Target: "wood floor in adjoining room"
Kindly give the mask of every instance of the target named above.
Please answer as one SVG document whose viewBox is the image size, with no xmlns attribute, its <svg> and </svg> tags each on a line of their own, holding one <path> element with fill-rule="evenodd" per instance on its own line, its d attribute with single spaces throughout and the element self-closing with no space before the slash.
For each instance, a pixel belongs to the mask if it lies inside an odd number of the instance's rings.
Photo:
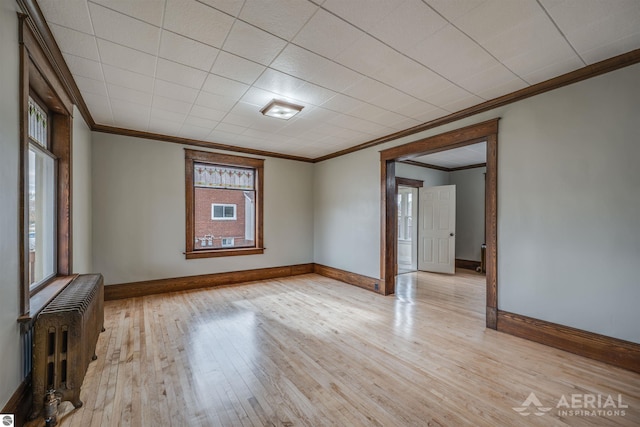
<svg viewBox="0 0 640 427">
<path fill-rule="evenodd" d="M 106 331 L 99 337 L 97 361 L 91 363 L 80 395 L 85 405 L 61 417 L 61 426 L 457 426 L 640 425 L 640 375 L 484 328 L 484 275 L 462 271 L 454 277 L 416 272 L 399 276 L 396 295 L 387 297 L 314 274 L 234 286 L 105 302 Z M 558 413 L 556 405 L 563 395 L 571 400 L 571 394 L 612 396 L 628 406 L 615 416 L 579 416 Z M 532 405 L 528 417 L 516 411 L 533 392 L 547 412 Z M 74 408 L 67 402 L 63 409 L 67 411 Z"/>
</svg>

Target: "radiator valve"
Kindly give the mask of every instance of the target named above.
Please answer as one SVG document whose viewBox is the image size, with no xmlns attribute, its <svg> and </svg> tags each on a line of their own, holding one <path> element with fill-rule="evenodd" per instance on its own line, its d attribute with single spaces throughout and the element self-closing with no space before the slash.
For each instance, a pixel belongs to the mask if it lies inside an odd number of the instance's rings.
<svg viewBox="0 0 640 427">
<path fill-rule="evenodd" d="M 45 423 L 46 427 L 53 427 L 57 425 L 58 407 L 61 401 L 61 395 L 52 389 L 47 391 L 45 395 L 44 402 L 44 415 Z"/>
</svg>

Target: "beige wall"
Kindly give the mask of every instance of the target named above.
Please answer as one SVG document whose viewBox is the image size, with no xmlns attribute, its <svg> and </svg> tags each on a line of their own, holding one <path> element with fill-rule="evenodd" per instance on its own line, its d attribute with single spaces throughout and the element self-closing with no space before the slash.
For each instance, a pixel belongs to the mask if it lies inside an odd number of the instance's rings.
<svg viewBox="0 0 640 427">
<path fill-rule="evenodd" d="M 316 164 L 314 242 L 316 262 L 379 278 L 380 204 L 380 171 L 379 150 L 500 116 L 498 199 L 498 304 L 500 309 L 640 343 L 640 311 L 636 308 L 640 297 L 640 282 L 637 278 L 637 261 L 640 257 L 640 170 L 636 167 L 640 153 L 640 127 L 636 124 L 640 113 L 640 65 L 635 65 L 409 137 Z"/>
<path fill-rule="evenodd" d="M 93 269 L 103 274 L 108 284 L 263 268 L 313 262 L 312 246 L 313 236 L 313 199 L 311 193 L 313 174 L 313 164 L 266 157 L 264 168 L 264 241 L 266 249 L 265 254 L 230 257 L 186 260 L 183 254 L 185 250 L 185 216 L 184 145 L 93 132 L 92 150 L 93 226 Z"/>
</svg>

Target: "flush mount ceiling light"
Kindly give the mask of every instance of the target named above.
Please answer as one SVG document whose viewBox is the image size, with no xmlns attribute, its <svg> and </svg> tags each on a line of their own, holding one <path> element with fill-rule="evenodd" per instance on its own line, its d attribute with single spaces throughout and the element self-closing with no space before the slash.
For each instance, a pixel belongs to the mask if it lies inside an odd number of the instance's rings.
<svg viewBox="0 0 640 427">
<path fill-rule="evenodd" d="M 267 105 L 261 110 L 261 113 L 266 116 L 287 120 L 294 116 L 301 111 L 305 107 L 283 101 L 276 100 L 274 99 Z"/>
</svg>

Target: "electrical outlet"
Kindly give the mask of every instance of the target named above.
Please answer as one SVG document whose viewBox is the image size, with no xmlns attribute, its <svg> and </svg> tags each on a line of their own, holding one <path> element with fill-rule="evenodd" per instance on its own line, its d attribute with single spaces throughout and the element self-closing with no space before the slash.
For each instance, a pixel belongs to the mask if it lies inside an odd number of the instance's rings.
<svg viewBox="0 0 640 427">
<path fill-rule="evenodd" d="M 374 289 L 375 291 L 379 291 L 379 283 L 375 282 L 377 283 L 374 283 Z"/>
</svg>

